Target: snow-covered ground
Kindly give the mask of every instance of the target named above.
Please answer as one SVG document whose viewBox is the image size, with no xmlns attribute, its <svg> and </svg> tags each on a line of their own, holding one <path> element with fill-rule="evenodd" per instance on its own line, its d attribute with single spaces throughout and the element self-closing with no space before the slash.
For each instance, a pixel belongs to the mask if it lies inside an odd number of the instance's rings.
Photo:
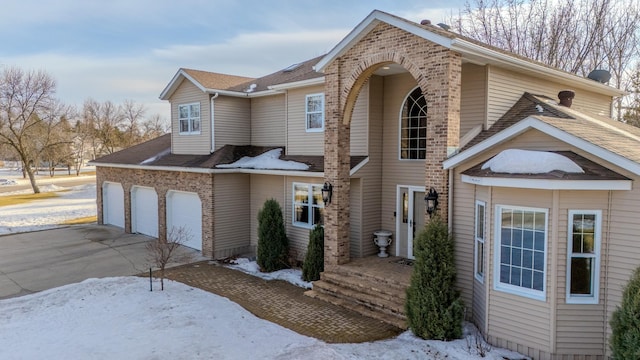
<svg viewBox="0 0 640 360">
<path fill-rule="evenodd" d="M 466 325 L 466 338 L 450 342 L 424 341 L 414 336 L 408 331 L 393 339 L 361 344 L 329 344 L 299 334 L 275 324 L 258 318 L 228 299 L 172 281 L 167 283 L 163 292 L 149 291 L 148 279 L 133 277 L 94 279 L 38 293 L 0 301 L 0 359 L 301 359 L 490 359 L 523 359 L 522 355 L 502 349 L 483 347 L 487 352 L 485 357 L 479 356 L 474 327 Z M 0 234 L 20 231 L 41 230 L 75 218 L 96 215 L 95 185 L 86 185 L 65 189 L 52 185 L 44 185 L 42 190 L 57 191 L 60 197 L 19 205 L 0 207 Z M 238 259 L 237 264 L 230 267 L 268 279 L 283 279 L 303 287 L 310 287 L 309 283 L 302 282 L 300 270 L 286 270 L 269 274 L 260 273 L 254 261 Z"/>
<path fill-rule="evenodd" d="M 68 220 L 96 215 L 96 184 L 81 185 L 68 188 L 49 184 L 40 187 L 41 192 L 56 192 L 58 197 L 34 201 L 22 204 L 0 207 L 0 234 L 5 234 L 41 230 L 59 227 L 64 221 Z M 8 195 L 19 193 L 32 193 L 31 189 L 8 193 L 1 194 Z"/>
<path fill-rule="evenodd" d="M 172 281 L 165 285 L 165 291 L 149 291 L 148 279 L 133 277 L 92 279 L 31 295 L 0 301 L 0 358 L 7 359 L 273 359 L 483 359 L 476 354 L 474 337 L 450 342 L 424 341 L 407 332 L 394 339 L 360 344 L 329 344 L 299 334 L 275 324 L 256 317 L 228 299 Z M 484 359 L 522 358 L 517 354 L 493 348 Z"/>
</svg>

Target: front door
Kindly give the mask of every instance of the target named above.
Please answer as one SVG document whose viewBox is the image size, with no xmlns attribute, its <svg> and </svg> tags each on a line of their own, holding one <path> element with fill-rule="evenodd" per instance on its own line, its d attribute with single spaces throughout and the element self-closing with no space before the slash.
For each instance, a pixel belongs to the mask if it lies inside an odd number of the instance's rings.
<svg viewBox="0 0 640 360">
<path fill-rule="evenodd" d="M 397 231 L 396 252 L 397 256 L 405 257 L 410 259 L 414 259 L 414 253 L 413 248 L 414 238 L 418 235 L 425 225 L 425 203 L 424 199 L 425 193 L 423 187 L 409 186 L 398 186 L 397 207 L 396 225 Z"/>
</svg>

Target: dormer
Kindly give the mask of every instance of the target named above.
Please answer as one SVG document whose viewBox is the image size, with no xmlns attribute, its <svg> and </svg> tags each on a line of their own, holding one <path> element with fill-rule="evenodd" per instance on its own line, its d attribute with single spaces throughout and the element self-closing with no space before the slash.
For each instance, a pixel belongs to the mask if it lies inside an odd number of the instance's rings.
<svg viewBox="0 0 640 360">
<path fill-rule="evenodd" d="M 180 69 L 160 95 L 160 100 L 168 100 L 171 105 L 171 114 L 172 154 L 209 154 L 215 150 L 214 117 L 215 100 L 226 93 L 236 93 L 226 90 L 252 81 L 252 78 L 188 69 Z M 247 104 L 238 108 L 246 107 L 247 113 L 250 108 L 247 98 Z"/>
</svg>

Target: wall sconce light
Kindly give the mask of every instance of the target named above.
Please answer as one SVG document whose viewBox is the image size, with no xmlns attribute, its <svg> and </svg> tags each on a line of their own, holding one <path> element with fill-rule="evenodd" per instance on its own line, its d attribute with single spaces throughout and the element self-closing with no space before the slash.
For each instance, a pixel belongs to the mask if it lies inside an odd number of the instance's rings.
<svg viewBox="0 0 640 360">
<path fill-rule="evenodd" d="M 323 201 L 325 205 L 325 206 L 331 203 L 332 193 L 332 186 L 329 182 L 325 182 L 323 188 L 321 189 Z"/>
<path fill-rule="evenodd" d="M 436 190 L 432 187 L 431 187 L 429 191 L 426 195 L 424 199 L 425 199 L 426 207 L 426 212 L 431 216 L 436 211 L 438 203 L 438 194 Z"/>
</svg>

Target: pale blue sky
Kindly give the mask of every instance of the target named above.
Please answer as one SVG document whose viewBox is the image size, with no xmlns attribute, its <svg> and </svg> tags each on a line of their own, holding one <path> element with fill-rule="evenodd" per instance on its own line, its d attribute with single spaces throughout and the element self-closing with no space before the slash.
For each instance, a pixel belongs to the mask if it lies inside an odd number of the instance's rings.
<svg viewBox="0 0 640 360">
<path fill-rule="evenodd" d="M 160 113 L 168 119 L 168 105 L 157 97 L 179 68 L 184 67 L 245 76 L 262 76 L 292 64 L 327 52 L 373 10 L 377 9 L 415 21 L 428 18 L 435 23 L 442 22 L 463 7 L 465 0 L 344 1 L 266 0 L 228 1 L 208 0 L 57 0 L 3 0 L 0 9 L 2 16 L 0 23 L 0 66 L 17 66 L 26 70 L 45 70 L 55 78 L 58 86 L 57 96 L 67 103 L 80 105 L 88 96 L 100 101 L 110 100 L 118 103 L 130 99 L 146 105 L 150 113 Z"/>
</svg>

